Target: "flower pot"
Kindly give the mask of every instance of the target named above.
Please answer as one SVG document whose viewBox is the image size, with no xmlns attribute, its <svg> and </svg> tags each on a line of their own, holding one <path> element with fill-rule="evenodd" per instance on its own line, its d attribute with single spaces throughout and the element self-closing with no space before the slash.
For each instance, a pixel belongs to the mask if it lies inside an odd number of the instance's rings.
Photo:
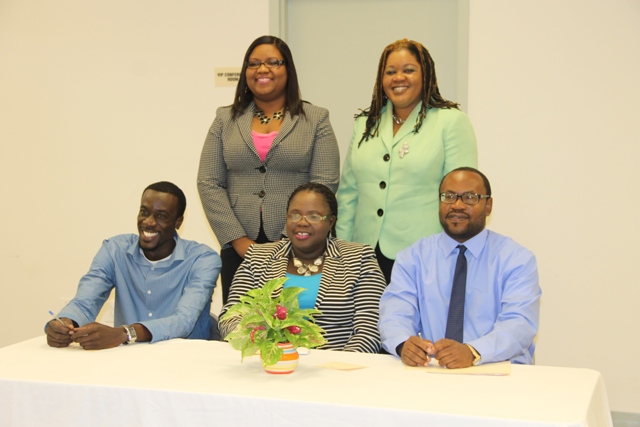
<svg viewBox="0 0 640 427">
<path fill-rule="evenodd" d="M 263 366 L 266 372 L 272 374 L 289 374 L 294 371 L 298 364 L 299 355 L 296 348 L 292 344 L 287 342 L 288 343 L 277 343 L 277 346 L 283 350 L 283 354 L 277 363 L 273 365 Z"/>
</svg>

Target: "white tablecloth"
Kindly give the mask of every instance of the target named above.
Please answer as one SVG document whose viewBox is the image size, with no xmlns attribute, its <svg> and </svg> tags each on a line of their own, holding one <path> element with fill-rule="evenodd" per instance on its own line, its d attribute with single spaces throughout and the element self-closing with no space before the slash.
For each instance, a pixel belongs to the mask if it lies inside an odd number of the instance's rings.
<svg viewBox="0 0 640 427">
<path fill-rule="evenodd" d="M 510 377 L 441 375 L 405 368 L 399 359 L 386 355 L 372 355 L 314 350 L 301 358 L 297 370 L 291 375 L 270 375 L 263 371 L 258 357 L 251 357 L 240 363 L 240 354 L 226 343 L 194 340 L 174 340 L 152 344 L 142 343 L 98 351 L 86 351 L 75 345 L 65 349 L 49 348 L 44 336 L 0 349 L 0 426 L 215 426 L 400 426 L 558 426 L 612 426 L 604 383 L 599 372 L 585 369 L 513 365 Z M 363 369 L 348 371 L 332 370 L 317 366 L 329 362 L 342 362 L 367 366 Z"/>
</svg>

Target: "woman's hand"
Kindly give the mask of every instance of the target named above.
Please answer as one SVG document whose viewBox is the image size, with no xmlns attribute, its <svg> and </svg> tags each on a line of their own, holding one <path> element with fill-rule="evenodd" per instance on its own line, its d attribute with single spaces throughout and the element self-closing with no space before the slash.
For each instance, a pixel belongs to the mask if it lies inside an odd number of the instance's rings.
<svg viewBox="0 0 640 427">
<path fill-rule="evenodd" d="M 247 251 L 250 246 L 256 242 L 252 240 L 245 236 L 236 239 L 231 242 L 232 246 L 237 253 L 244 259 Z"/>
</svg>

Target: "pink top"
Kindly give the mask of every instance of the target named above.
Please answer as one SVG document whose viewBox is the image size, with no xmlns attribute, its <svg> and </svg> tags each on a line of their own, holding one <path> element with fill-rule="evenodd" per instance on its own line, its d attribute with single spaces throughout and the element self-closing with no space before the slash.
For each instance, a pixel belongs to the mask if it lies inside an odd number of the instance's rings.
<svg viewBox="0 0 640 427">
<path fill-rule="evenodd" d="M 259 133 L 255 131 L 251 132 L 254 144 L 261 160 L 264 162 L 271 146 L 273 141 L 278 133 L 278 131 L 276 131 L 266 134 Z"/>
</svg>

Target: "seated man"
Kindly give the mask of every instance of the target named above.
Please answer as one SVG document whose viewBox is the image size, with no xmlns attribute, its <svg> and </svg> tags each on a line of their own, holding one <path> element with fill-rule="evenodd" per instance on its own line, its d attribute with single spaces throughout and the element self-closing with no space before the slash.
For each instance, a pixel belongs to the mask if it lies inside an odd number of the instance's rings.
<svg viewBox="0 0 640 427">
<path fill-rule="evenodd" d="M 420 240 L 398 254 L 392 273 L 391 280 L 381 299 L 379 327 L 383 346 L 389 353 L 400 356 L 404 363 L 411 366 L 427 365 L 431 357 L 435 357 L 441 366 L 449 368 L 461 368 L 479 364 L 509 360 L 513 363 L 532 364 L 535 347 L 533 340 L 538 330 L 540 291 L 535 257 L 530 251 L 506 237 L 485 229 L 486 218 L 492 211 L 491 187 L 488 180 L 480 171 L 463 166 L 446 175 L 441 182 L 439 216 L 444 232 Z"/>
<path fill-rule="evenodd" d="M 85 349 L 104 349 L 134 342 L 158 341 L 177 338 L 209 339 L 212 323 L 209 312 L 213 290 L 221 267 L 221 260 L 217 253 L 206 245 L 180 239 L 176 231 L 182 223 L 186 204 L 184 193 L 171 182 L 159 182 L 150 185 L 144 190 L 138 215 L 138 235 L 132 234 L 119 235 L 105 241 L 94 259 L 89 271 L 80 281 L 76 296 L 60 312 L 57 319 L 50 321 L 45 328 L 48 344 L 53 347 L 67 347 L 72 341 L 78 343 Z M 95 322 L 96 316 L 115 287 L 115 328 Z"/>
</svg>

